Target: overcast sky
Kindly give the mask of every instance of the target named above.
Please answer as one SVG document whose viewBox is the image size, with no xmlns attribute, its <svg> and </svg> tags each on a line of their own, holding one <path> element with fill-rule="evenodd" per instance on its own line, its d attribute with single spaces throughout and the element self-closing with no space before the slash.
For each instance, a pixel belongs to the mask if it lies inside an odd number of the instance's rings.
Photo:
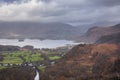
<svg viewBox="0 0 120 80">
<path fill-rule="evenodd" d="M 95 25 L 104 24 L 115 24 L 120 22 L 120 0 L 16 0 L 18 1 L 12 0 L 1 0 L 0 3 L 0 21 L 27 21 L 44 22 L 61 22 L 75 24 L 82 25 L 86 25 L 97 24 Z"/>
</svg>

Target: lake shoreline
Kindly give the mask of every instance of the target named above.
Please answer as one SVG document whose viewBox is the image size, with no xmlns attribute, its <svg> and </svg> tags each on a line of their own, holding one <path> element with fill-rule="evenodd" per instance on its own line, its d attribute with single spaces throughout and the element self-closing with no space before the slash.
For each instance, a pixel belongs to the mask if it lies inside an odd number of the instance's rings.
<svg viewBox="0 0 120 80">
<path fill-rule="evenodd" d="M 41 48 L 39 49 L 44 48 L 55 48 L 64 46 L 71 45 L 80 44 L 73 41 L 67 40 L 52 40 L 48 39 L 44 40 L 34 39 L 0 39 L 0 45 L 9 45 L 23 47 L 27 45 L 33 46 L 35 48 Z"/>
</svg>

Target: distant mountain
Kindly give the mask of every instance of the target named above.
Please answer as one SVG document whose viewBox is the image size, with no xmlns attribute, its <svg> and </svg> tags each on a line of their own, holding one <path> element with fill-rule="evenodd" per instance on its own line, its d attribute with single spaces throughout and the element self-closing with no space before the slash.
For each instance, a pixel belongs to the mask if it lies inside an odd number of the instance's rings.
<svg viewBox="0 0 120 80">
<path fill-rule="evenodd" d="M 28 38 L 43 39 L 70 39 L 74 36 L 82 35 L 81 34 L 80 29 L 79 29 L 68 24 L 60 23 L 44 23 L 28 22 L 0 22 L 0 38 Z"/>
<path fill-rule="evenodd" d="M 89 28 L 90 30 L 91 26 L 92 25 L 86 25 L 88 26 L 83 25 L 79 25 L 74 27 L 80 28 L 80 32 L 84 34 L 85 33 L 88 31 Z"/>
<path fill-rule="evenodd" d="M 100 37 L 104 36 L 111 35 L 115 34 L 120 33 L 120 24 L 118 24 L 113 26 L 107 27 L 93 27 L 88 30 L 84 35 L 77 38 L 75 38 L 79 40 L 77 41 L 90 42 L 96 42 Z"/>
<path fill-rule="evenodd" d="M 41 76 L 41 80 L 120 80 L 120 52 L 120 45 L 116 44 L 92 44 L 90 45 L 80 45 L 76 46 L 71 50 L 61 59 L 57 62 L 56 63 L 55 65 L 51 66 L 45 70 L 45 71 Z"/>
</svg>

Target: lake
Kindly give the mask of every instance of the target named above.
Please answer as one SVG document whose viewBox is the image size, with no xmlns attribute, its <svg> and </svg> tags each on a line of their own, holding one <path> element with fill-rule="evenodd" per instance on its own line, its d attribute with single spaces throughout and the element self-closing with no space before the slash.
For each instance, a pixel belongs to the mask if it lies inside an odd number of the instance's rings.
<svg viewBox="0 0 120 80">
<path fill-rule="evenodd" d="M 74 42 L 75 41 L 61 40 L 45 40 L 31 39 L 26 39 L 23 41 L 18 41 L 18 39 L 0 39 L 0 45 L 10 45 L 24 47 L 22 46 L 29 45 L 34 46 L 34 48 L 53 48 L 60 47 L 64 46 L 68 44 L 79 44 Z"/>
</svg>

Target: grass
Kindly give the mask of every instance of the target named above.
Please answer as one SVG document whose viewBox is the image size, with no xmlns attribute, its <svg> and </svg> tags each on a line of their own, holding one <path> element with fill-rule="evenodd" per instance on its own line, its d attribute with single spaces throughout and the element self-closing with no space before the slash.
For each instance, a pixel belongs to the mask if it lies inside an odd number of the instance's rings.
<svg viewBox="0 0 120 80">
<path fill-rule="evenodd" d="M 22 60 L 20 58 L 16 57 L 5 57 L 3 61 L 1 62 L 0 63 L 12 63 L 10 64 L 22 63 Z"/>
<path fill-rule="evenodd" d="M 22 59 L 19 58 L 19 55 L 21 55 L 17 52 L 13 52 L 11 53 L 4 53 L 3 55 L 5 56 L 3 61 L 0 62 L 1 63 L 12 63 L 10 64 L 22 63 Z"/>
<path fill-rule="evenodd" d="M 59 56 L 50 56 L 49 59 L 52 60 L 56 60 L 62 58 Z"/>
<path fill-rule="evenodd" d="M 43 58 L 42 58 L 40 53 L 35 54 L 31 54 L 33 53 L 29 51 L 14 51 L 16 52 L 11 52 L 3 53 L 4 59 L 3 61 L 0 61 L 0 63 L 4 63 L 17 64 L 21 64 L 23 61 L 30 62 L 42 61 L 45 59 Z M 47 57 L 51 60 L 56 60 L 62 58 L 59 56 L 52 56 L 48 55 Z"/>
<path fill-rule="evenodd" d="M 46 66 L 40 66 L 37 68 L 43 72 L 45 71 Z"/>
<path fill-rule="evenodd" d="M 0 70 L 7 68 L 8 67 L 2 66 L 0 66 Z"/>
<path fill-rule="evenodd" d="M 28 62 L 32 61 L 32 62 L 44 60 L 45 59 L 41 57 L 41 54 L 33 54 L 29 51 L 17 51 L 17 52 L 3 53 L 4 56 L 4 60 L 2 61 L 0 61 L 0 63 L 5 63 L 18 64 L 22 63 L 24 61 Z"/>
<path fill-rule="evenodd" d="M 31 58 L 25 60 L 28 60 L 29 63 L 29 60 L 33 62 L 37 61 L 41 61 L 45 59 L 41 57 L 41 54 L 33 54 L 32 53 Z"/>
</svg>

